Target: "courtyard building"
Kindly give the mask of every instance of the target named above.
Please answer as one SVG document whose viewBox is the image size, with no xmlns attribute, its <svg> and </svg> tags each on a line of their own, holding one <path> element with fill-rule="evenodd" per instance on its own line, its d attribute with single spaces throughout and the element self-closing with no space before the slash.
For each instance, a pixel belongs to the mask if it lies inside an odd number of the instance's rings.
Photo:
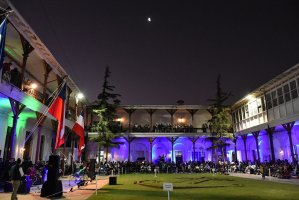
<svg viewBox="0 0 299 200">
<path fill-rule="evenodd" d="M 77 114 L 82 110 L 86 100 L 80 102 L 76 99 L 76 95 L 80 93 L 80 89 L 64 69 L 30 26 L 14 7 L 11 3 L 5 1 L 1 1 L 1 7 L 7 10 L 14 10 L 8 14 L 7 18 L 5 50 L 4 54 L 3 68 L 1 72 L 0 91 L 0 157 L 4 160 L 20 158 L 28 159 L 35 163 L 41 161 L 47 161 L 52 153 L 58 153 L 63 156 L 69 161 L 73 151 L 74 153 L 74 158 L 78 160 L 78 155 L 76 149 L 78 138 L 71 130 L 70 128 L 66 128 L 66 145 L 54 150 L 57 127 L 57 121 L 52 115 L 46 112 L 55 92 L 63 82 L 63 79 L 66 80 L 67 89 L 66 114 L 66 124 L 75 123 Z M 3 13 L 1 22 L 5 16 Z M 46 117 L 41 118 L 42 114 Z"/>
<path fill-rule="evenodd" d="M 232 162 L 239 161 L 256 163 L 257 162 L 267 162 L 279 160 L 286 160 L 291 163 L 297 163 L 299 150 L 299 63 L 264 84 L 233 104 L 229 110 L 233 129 L 231 133 L 231 138 L 226 140 L 225 155 L 225 160 Z M 119 130 L 120 136 L 116 141 L 120 143 L 119 147 L 109 148 L 107 161 L 133 161 L 144 160 L 153 162 L 157 162 L 161 159 L 168 162 L 211 161 L 222 160 L 221 153 L 218 149 L 216 158 L 212 157 L 213 146 L 210 139 L 211 133 L 208 122 L 211 117 L 209 110 L 210 106 L 194 105 L 122 105 L 117 110 L 118 119 L 114 119 L 119 123 Z M 105 160 L 105 150 L 93 142 L 88 142 L 89 147 L 88 158 L 96 158 L 99 160 Z M 90 138 L 96 137 L 97 133 L 89 132 L 88 134 Z M 91 121 L 95 120 L 90 116 Z"/>
<path fill-rule="evenodd" d="M 238 160 L 245 161 L 257 161 L 266 162 L 264 161 L 287 160 L 290 162 L 298 162 L 299 144 L 299 100 L 298 96 L 299 88 L 299 63 L 286 71 L 275 77 L 232 105 L 232 119 L 236 137 L 237 154 Z"/>
</svg>

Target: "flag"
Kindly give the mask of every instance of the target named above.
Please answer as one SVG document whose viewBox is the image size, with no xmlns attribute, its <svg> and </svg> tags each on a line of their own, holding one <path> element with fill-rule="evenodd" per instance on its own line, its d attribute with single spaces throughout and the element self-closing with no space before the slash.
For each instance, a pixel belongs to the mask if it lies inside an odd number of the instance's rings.
<svg viewBox="0 0 299 200">
<path fill-rule="evenodd" d="M 6 35 L 7 19 L 6 17 L 1 24 L 0 27 L 0 79 L 1 81 L 2 73 L 3 64 L 4 56 L 5 40 Z"/>
<path fill-rule="evenodd" d="M 83 112 L 81 112 L 77 119 L 77 120 L 72 129 L 72 131 L 73 131 L 78 135 L 80 139 L 79 138 L 78 152 L 80 156 L 81 154 L 81 152 L 84 148 L 85 147 L 84 142 L 84 123 Z"/>
<path fill-rule="evenodd" d="M 66 104 L 65 106 L 66 92 L 66 84 L 64 83 L 61 90 L 58 95 L 54 101 L 50 106 L 48 112 L 53 115 L 53 117 L 57 119 L 58 123 L 58 125 L 56 137 L 55 149 L 59 148 L 64 142 L 65 123 L 65 110 Z"/>
</svg>

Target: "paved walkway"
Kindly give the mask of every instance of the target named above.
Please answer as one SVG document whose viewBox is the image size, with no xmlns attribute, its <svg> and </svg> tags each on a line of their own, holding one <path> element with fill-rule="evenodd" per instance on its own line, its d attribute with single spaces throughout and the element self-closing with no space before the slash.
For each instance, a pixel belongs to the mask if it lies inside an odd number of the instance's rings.
<svg viewBox="0 0 299 200">
<path fill-rule="evenodd" d="M 61 179 L 63 184 L 63 196 L 60 198 L 56 198 L 54 199 L 73 200 L 84 200 L 86 199 L 95 193 L 96 189 L 96 182 L 95 180 L 90 183 L 90 182 L 85 186 L 81 186 L 79 189 L 74 181 L 70 181 L 66 178 L 62 178 L 64 179 Z M 29 194 L 21 195 L 23 194 L 18 194 L 18 200 L 44 200 L 48 198 L 44 198 L 40 197 L 40 194 L 41 186 L 34 186 L 33 188 L 32 186 Z M 101 188 L 109 182 L 108 177 L 98 177 L 98 189 Z M 11 198 L 11 192 L 9 193 L 2 193 L 1 191 L 0 195 L 0 199 L 3 200 L 10 200 Z M 71 188 L 73 188 L 72 190 L 71 192 Z"/>
<path fill-rule="evenodd" d="M 280 179 L 276 177 L 272 177 L 266 176 L 265 180 L 263 180 L 261 175 L 248 174 L 242 173 L 230 173 L 231 176 L 233 176 L 245 178 L 256 179 L 254 180 L 268 181 L 282 183 L 290 184 L 299 185 L 299 178 L 282 179 Z"/>
</svg>

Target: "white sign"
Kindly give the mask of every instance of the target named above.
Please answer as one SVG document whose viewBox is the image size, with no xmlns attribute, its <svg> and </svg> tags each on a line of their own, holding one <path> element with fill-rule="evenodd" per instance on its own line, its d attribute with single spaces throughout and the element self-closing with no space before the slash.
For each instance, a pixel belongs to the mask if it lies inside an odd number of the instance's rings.
<svg viewBox="0 0 299 200">
<path fill-rule="evenodd" d="M 163 183 L 163 190 L 166 191 L 173 191 L 173 184 L 171 183 Z"/>
</svg>

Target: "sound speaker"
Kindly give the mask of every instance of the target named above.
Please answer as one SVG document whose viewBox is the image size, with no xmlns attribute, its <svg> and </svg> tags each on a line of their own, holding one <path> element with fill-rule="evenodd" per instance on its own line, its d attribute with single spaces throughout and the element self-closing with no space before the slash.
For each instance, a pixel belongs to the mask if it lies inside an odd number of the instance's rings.
<svg viewBox="0 0 299 200">
<path fill-rule="evenodd" d="M 47 181 L 42 185 L 41 194 L 40 196 L 43 197 L 52 197 L 50 198 L 57 197 L 61 197 L 63 192 L 62 183 L 59 179 L 58 181 L 59 175 L 59 169 L 60 157 L 57 155 L 51 155 L 50 157 L 49 155 L 48 170 Z"/>
<path fill-rule="evenodd" d="M 117 185 L 117 177 L 115 176 L 110 176 L 109 179 L 109 185 Z"/>
<path fill-rule="evenodd" d="M 94 159 L 90 159 L 89 167 L 88 176 L 90 178 L 93 180 L 95 177 L 95 168 L 96 160 Z"/>
<path fill-rule="evenodd" d="M 55 197 L 62 197 L 63 191 L 62 184 L 61 180 L 57 180 L 55 183 L 51 183 L 48 181 L 47 181 L 42 185 L 41 194 L 40 196 L 43 197 L 49 198 L 51 199 Z"/>
<path fill-rule="evenodd" d="M 48 171 L 47 180 L 50 182 L 57 181 L 59 177 L 59 169 L 60 157 L 57 155 L 52 155 L 50 156 L 49 157 L 48 167 Z"/>
</svg>

